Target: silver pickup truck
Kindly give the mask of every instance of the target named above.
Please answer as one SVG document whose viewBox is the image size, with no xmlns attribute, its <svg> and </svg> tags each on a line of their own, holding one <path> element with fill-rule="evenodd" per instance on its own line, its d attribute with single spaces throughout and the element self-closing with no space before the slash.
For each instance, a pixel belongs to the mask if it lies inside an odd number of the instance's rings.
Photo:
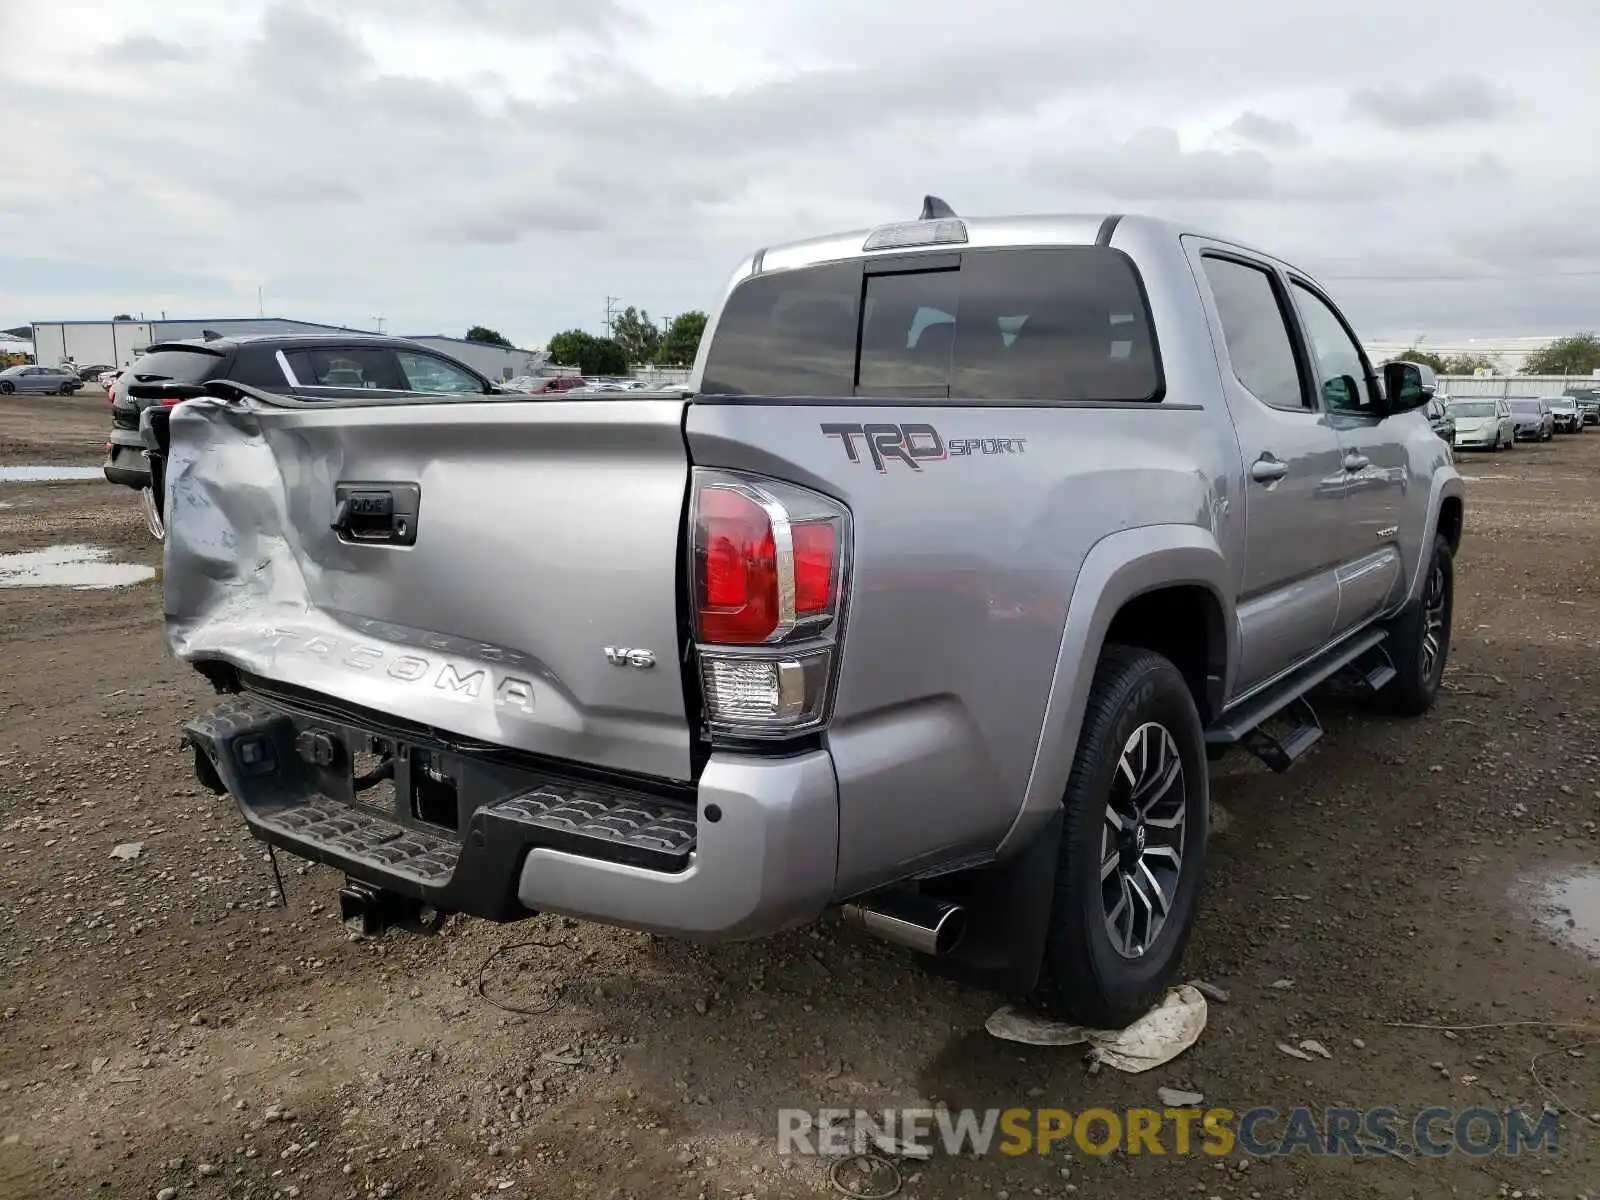
<svg viewBox="0 0 1600 1200">
<path fill-rule="evenodd" d="M 166 496 L 165 609 L 171 648 L 213 682 L 221 703 L 185 728 L 203 781 L 232 796 L 256 837 L 344 872 L 343 911 L 371 927 L 431 926 L 451 911 L 503 922 L 547 911 L 706 941 L 757 937 L 812 922 L 829 909 L 969 975 L 1097 1025 L 1126 1023 L 1174 978 L 1199 909 L 1209 829 L 1208 761 L 1237 746 L 1284 770 L 1321 734 L 1307 693 L 1337 674 L 1372 692 L 1376 708 L 1417 716 L 1433 703 L 1448 649 L 1464 486 L 1424 414 L 1433 376 L 1412 363 L 1372 364 L 1333 301 L 1306 273 L 1250 247 L 1145 218 L 962 218 L 931 196 L 917 220 L 760 250 L 739 266 L 705 335 L 687 390 L 655 395 L 289 398 L 218 380 L 173 411 Z"/>
</svg>

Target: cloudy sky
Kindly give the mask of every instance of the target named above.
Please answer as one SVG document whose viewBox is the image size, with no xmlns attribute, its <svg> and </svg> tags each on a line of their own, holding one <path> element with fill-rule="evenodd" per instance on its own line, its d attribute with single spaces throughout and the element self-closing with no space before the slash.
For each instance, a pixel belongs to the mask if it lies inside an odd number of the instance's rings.
<svg viewBox="0 0 1600 1200">
<path fill-rule="evenodd" d="M 1098 6 L 1022 0 L 539 0 L 0 0 L 0 325 L 127 312 L 195 316 L 253 315 L 260 286 L 268 313 L 410 333 L 459 333 L 480 322 L 532 346 L 564 327 L 600 328 L 608 294 L 661 315 L 711 306 L 736 260 L 759 245 L 914 215 L 926 190 L 970 214 L 1131 211 L 1177 216 L 1280 252 L 1314 272 L 1342 299 L 1369 339 L 1428 338 L 1442 347 L 1600 326 L 1600 140 L 1595 137 L 1600 9 L 1592 0 L 1530 0 L 1519 7 L 1476 0 L 1122 0 Z"/>
</svg>

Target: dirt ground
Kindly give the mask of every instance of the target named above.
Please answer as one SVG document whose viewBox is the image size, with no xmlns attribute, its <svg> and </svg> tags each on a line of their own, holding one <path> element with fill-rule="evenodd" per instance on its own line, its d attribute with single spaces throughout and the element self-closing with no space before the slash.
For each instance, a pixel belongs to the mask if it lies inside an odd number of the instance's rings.
<svg viewBox="0 0 1600 1200">
<path fill-rule="evenodd" d="M 159 580 L 114 590 L 0 587 L 0 1197 L 40 1197 L 794 1197 L 832 1194 L 824 1162 L 777 1154 L 778 1108 L 1152 1106 L 1159 1086 L 1190 1088 L 1223 1107 L 1558 1108 L 1557 1155 L 1339 1158 L 1064 1153 L 904 1162 L 901 1195 L 936 1200 L 1048 1197 L 1600 1197 L 1600 968 L 1518 897 L 1545 872 L 1600 863 L 1600 436 L 1589 435 L 1463 460 L 1469 490 L 1451 666 L 1436 710 L 1416 723 L 1385 722 L 1344 701 L 1322 709 L 1329 732 L 1307 761 L 1280 777 L 1245 759 L 1217 765 L 1213 793 L 1228 817 L 1215 839 L 1207 904 L 1186 972 L 1228 990 L 1194 1049 L 1149 1074 L 1087 1073 L 1081 1048 L 1039 1049 L 998 1041 L 982 1031 L 996 997 L 933 977 L 905 954 L 829 923 L 766 943 L 707 949 L 550 917 L 505 927 L 455 920 L 437 937 L 358 938 L 338 922 L 335 873 L 281 856 L 289 905 L 277 905 L 270 866 L 227 802 L 200 789 L 178 744 L 179 722 L 208 701 L 205 685 L 164 651 Z M 130 492 L 102 483 L 0 483 L 0 554 L 88 542 L 124 561 L 159 564 Z M 107 414 L 101 397 L 0 400 L 0 463 L 98 463 Z M 1303 1062 L 1277 1048 L 1309 1037 L 1330 1052 Z M 1496 1025 L 1452 1033 L 1394 1025 Z M 143 844 L 131 862 L 110 853 L 129 841 Z"/>
</svg>

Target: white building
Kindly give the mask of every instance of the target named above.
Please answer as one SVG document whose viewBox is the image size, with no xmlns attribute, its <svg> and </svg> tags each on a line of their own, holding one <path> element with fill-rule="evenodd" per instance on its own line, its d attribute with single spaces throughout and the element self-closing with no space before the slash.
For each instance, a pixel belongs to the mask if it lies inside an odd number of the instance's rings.
<svg viewBox="0 0 1600 1200">
<path fill-rule="evenodd" d="M 34 322 L 32 326 L 36 363 L 53 366 L 67 361 L 82 367 L 103 364 L 120 369 L 127 367 L 154 342 L 202 338 L 209 331 L 219 335 L 322 333 L 370 333 L 374 332 L 282 318 L 216 318 L 192 320 Z"/>
<path fill-rule="evenodd" d="M 452 357 L 472 367 L 491 379 L 500 382 L 521 376 L 538 374 L 546 361 L 543 353 L 516 348 L 508 348 L 496 344 L 463 340 L 442 335 L 406 335 L 408 339 Z"/>
<path fill-rule="evenodd" d="M 36 322 L 32 324 L 35 361 L 45 366 L 69 362 L 83 367 L 102 364 L 120 369 L 128 366 L 155 342 L 202 338 L 209 332 L 222 336 L 277 334 L 372 334 L 377 332 L 284 318 L 258 317 L 177 320 L 78 321 Z M 423 335 L 409 339 L 470 365 L 493 380 L 501 381 L 521 375 L 536 374 L 546 361 L 542 353 L 436 335 Z"/>
</svg>

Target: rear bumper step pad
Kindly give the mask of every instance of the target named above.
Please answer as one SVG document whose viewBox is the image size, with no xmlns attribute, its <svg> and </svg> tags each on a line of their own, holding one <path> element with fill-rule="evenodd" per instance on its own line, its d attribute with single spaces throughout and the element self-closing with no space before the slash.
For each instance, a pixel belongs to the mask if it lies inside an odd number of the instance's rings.
<svg viewBox="0 0 1600 1200">
<path fill-rule="evenodd" d="M 204 756 L 258 838 L 373 884 L 444 909 L 504 921 L 527 915 L 515 897 L 526 851 L 538 847 L 670 874 L 685 870 L 692 861 L 697 839 L 696 810 L 684 801 L 556 777 L 419 741 L 408 743 L 316 714 L 299 712 L 249 696 L 233 696 L 185 726 L 185 740 Z M 392 786 L 353 788 L 357 755 L 387 755 Z"/>
</svg>

